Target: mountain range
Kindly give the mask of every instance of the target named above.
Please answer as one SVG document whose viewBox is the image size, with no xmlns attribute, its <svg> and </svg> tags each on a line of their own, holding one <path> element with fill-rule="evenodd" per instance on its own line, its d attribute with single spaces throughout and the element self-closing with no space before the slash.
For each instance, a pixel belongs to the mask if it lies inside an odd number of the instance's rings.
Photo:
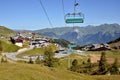
<svg viewBox="0 0 120 80">
<path fill-rule="evenodd" d="M 68 40 L 68 41 L 76 43 L 78 45 L 85 45 L 89 44 L 102 43 L 106 43 L 110 41 L 114 40 L 120 37 L 120 25 L 115 23 L 116 24 L 104 24 L 96 26 L 89 25 L 85 27 L 77 27 L 79 26 L 71 27 L 65 27 L 49 28 L 38 30 L 33 31 L 33 32 L 41 34 L 47 36 L 55 38 L 64 39 Z"/>
<path fill-rule="evenodd" d="M 120 37 L 120 25 L 118 24 L 101 24 L 103 25 L 94 26 L 90 25 L 83 27 L 77 27 L 79 26 L 71 27 L 63 27 L 49 28 L 37 30 L 32 31 L 26 30 L 23 31 L 26 32 L 32 32 L 44 35 L 45 36 L 53 37 L 54 39 L 58 38 L 56 39 L 64 39 L 69 41 L 72 42 L 76 43 L 76 44 L 81 46 L 89 44 L 102 43 L 106 43 L 116 39 Z M 16 31 L 18 32 L 22 32 L 18 30 L 15 30 L 15 31 L 7 28 L 3 26 L 0 26 L 0 36 L 6 36 L 4 37 L 10 36 L 16 34 Z"/>
</svg>

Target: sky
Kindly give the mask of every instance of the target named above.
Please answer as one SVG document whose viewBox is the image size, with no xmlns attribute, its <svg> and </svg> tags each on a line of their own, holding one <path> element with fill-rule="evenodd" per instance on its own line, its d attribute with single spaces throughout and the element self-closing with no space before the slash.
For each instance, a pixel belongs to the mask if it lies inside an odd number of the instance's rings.
<svg viewBox="0 0 120 80">
<path fill-rule="evenodd" d="M 73 26 L 73 24 L 66 24 L 63 16 L 68 13 L 73 13 L 74 11 L 74 2 L 75 0 L 67 0 L 63 0 L 64 4 L 64 11 L 63 13 L 63 10 L 62 0 L 41 0 L 44 7 L 53 26 L 50 25 L 43 10 L 43 9 L 40 4 L 39 0 L 0 0 L 0 25 L 11 29 L 30 30 L 34 30 L 47 28 L 51 28 L 69 26 Z M 76 0 L 79 3 L 79 5 L 77 9 L 78 12 L 80 12 L 84 13 L 85 16 L 84 23 L 74 24 L 76 26 L 81 26 L 81 27 L 89 25 L 98 25 L 106 23 L 111 24 L 116 23 L 120 24 L 120 0 Z"/>
</svg>

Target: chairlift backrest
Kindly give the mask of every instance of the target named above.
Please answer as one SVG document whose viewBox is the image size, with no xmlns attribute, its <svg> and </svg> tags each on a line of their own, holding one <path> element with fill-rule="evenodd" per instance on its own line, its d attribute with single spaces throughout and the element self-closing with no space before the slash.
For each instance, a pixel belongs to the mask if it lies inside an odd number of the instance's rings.
<svg viewBox="0 0 120 80">
<path fill-rule="evenodd" d="M 65 19 L 66 23 L 83 23 L 84 21 L 84 15 L 81 13 L 69 13 L 65 15 Z"/>
</svg>

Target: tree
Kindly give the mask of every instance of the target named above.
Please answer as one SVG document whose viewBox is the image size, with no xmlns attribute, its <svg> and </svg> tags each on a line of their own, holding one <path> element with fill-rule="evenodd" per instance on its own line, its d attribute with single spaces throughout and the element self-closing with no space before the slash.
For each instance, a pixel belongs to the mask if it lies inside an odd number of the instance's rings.
<svg viewBox="0 0 120 80">
<path fill-rule="evenodd" d="M 84 66 L 85 62 L 85 61 L 83 61 L 82 63 Z"/>
<path fill-rule="evenodd" d="M 99 73 L 101 74 L 105 74 L 107 70 L 107 66 L 106 68 L 107 65 L 106 60 L 106 56 L 104 55 L 106 55 L 104 51 L 103 53 L 102 51 L 101 56 L 99 63 Z"/>
<path fill-rule="evenodd" d="M 74 71 L 74 72 L 78 70 L 78 66 L 77 68 L 78 64 L 78 63 L 77 59 L 75 59 L 72 61 L 72 65 L 70 69 L 72 70 L 70 71 Z"/>
<path fill-rule="evenodd" d="M 88 58 L 87 63 L 87 68 L 90 70 L 92 66 L 91 59 L 92 58 Z"/>
<path fill-rule="evenodd" d="M 44 65 L 49 67 L 53 67 L 52 59 L 53 57 L 53 53 L 48 51 L 45 51 L 44 56 Z"/>
<path fill-rule="evenodd" d="M 45 66 L 52 67 L 54 67 L 56 63 L 58 63 L 59 60 L 56 58 L 54 58 L 54 53 L 52 49 L 50 48 L 46 49 L 46 50 L 44 54 L 44 60 L 43 61 Z"/>
<path fill-rule="evenodd" d="M 4 62 L 4 58 L 2 56 L 1 58 L 1 63 L 3 63 Z"/>
<path fill-rule="evenodd" d="M 2 46 L 2 42 L 0 40 L 0 51 L 4 50 L 3 49 Z"/>
<path fill-rule="evenodd" d="M 72 66 L 77 66 L 78 64 L 78 63 L 77 59 L 74 59 L 72 63 Z"/>
<path fill-rule="evenodd" d="M 1 63 L 6 63 L 7 62 L 7 58 L 5 54 L 4 56 L 1 57 Z"/>
<path fill-rule="evenodd" d="M 110 73 L 113 74 L 119 74 L 118 63 L 118 59 L 116 57 L 114 62 L 115 63 L 113 63 L 111 68 L 110 69 Z"/>
<path fill-rule="evenodd" d="M 31 57 L 30 58 L 28 63 L 33 64 L 34 63 Z"/>
<path fill-rule="evenodd" d="M 14 44 L 15 44 L 15 40 L 11 37 L 10 36 L 10 41 Z"/>
</svg>

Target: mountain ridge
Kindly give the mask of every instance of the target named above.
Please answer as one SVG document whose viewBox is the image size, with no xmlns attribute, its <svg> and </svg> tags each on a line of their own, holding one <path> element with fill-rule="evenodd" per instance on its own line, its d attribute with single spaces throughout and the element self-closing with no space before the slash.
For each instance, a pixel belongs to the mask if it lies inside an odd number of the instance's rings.
<svg viewBox="0 0 120 80">
<path fill-rule="evenodd" d="M 118 38 L 119 36 L 120 38 L 120 25 L 115 23 L 113 24 L 103 24 L 96 26 L 89 25 L 85 27 L 77 27 L 79 26 L 73 27 L 67 27 L 51 28 L 43 29 L 39 30 L 35 30 L 34 32 L 45 35 L 46 36 L 59 38 L 68 40 L 69 41 L 73 42 L 79 45 L 83 45 L 97 43 L 105 43 Z"/>
<path fill-rule="evenodd" d="M 68 40 L 68 41 L 76 43 L 76 44 L 81 46 L 89 44 L 102 43 L 106 43 L 110 41 L 114 40 L 120 37 L 120 25 L 115 23 L 116 24 L 103 24 L 96 26 L 89 25 L 85 27 L 77 27 L 79 26 L 71 27 L 63 27 L 49 28 L 38 30 L 30 31 L 32 30 L 17 30 L 15 31 L 7 28 L 3 26 L 0 26 L 0 31 L 1 29 L 0 35 L 5 37 L 10 36 L 17 33 L 17 32 L 22 31 L 37 33 L 38 33 L 42 35 L 51 37 L 56 38 Z"/>
<path fill-rule="evenodd" d="M 8 28 L 4 26 L 0 26 L 0 37 L 9 37 L 13 35 L 17 34 L 17 32 Z"/>
</svg>

